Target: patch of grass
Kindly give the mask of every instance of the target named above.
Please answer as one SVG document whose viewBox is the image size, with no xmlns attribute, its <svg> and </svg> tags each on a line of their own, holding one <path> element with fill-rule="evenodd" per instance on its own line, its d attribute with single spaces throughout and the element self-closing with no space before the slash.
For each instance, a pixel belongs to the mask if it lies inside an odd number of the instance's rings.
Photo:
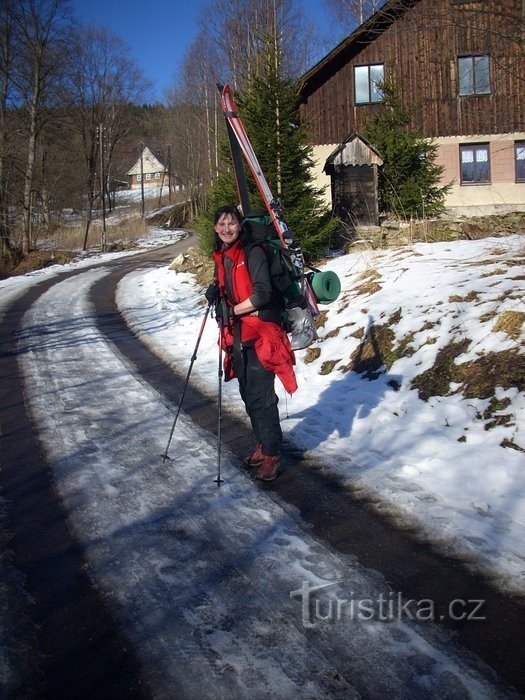
<svg viewBox="0 0 525 700">
<path fill-rule="evenodd" d="M 328 338 L 337 337 L 342 329 L 346 327 L 349 327 L 354 324 L 348 323 L 340 326 L 339 326 L 331 331 L 328 332 L 325 336 L 325 338 Z"/>
<path fill-rule="evenodd" d="M 457 295 L 453 295 L 448 299 L 449 303 L 453 303 L 455 302 L 459 303 L 466 302 L 473 302 L 477 300 L 479 296 L 479 292 L 471 291 L 467 295 L 463 296 Z"/>
<path fill-rule="evenodd" d="M 500 444 L 501 447 L 514 449 L 523 453 L 525 453 L 525 449 L 516 443 L 509 439 L 505 438 Z"/>
<path fill-rule="evenodd" d="M 483 413 L 483 419 L 488 421 L 485 426 L 485 430 L 489 430 L 495 427 L 503 425 L 508 425 L 514 418 L 513 414 L 508 414 L 501 413 L 511 405 L 511 401 L 509 397 L 499 400 L 494 396 L 490 399 L 489 405 Z"/>
<path fill-rule="evenodd" d="M 492 320 L 497 314 L 496 310 L 492 310 L 481 315 L 479 320 L 482 322 L 487 322 Z"/>
<path fill-rule="evenodd" d="M 323 362 L 319 372 L 320 375 L 327 375 L 331 373 L 336 365 L 340 362 L 340 357 L 339 359 L 331 360 Z"/>
<path fill-rule="evenodd" d="M 376 280 L 381 278 L 381 274 L 377 270 L 373 268 L 369 268 L 360 273 L 357 278 L 359 280 Z"/>
<path fill-rule="evenodd" d="M 386 363 L 386 358 L 391 356 L 393 347 L 394 338 L 394 334 L 387 324 L 377 326 L 372 326 L 367 334 L 366 338 L 352 354 L 348 364 L 340 368 L 342 372 L 353 371 L 363 375 L 369 379 L 375 379 L 381 373 L 381 369 Z"/>
<path fill-rule="evenodd" d="M 10 275 L 14 276 L 23 275 L 30 272 L 48 267 L 57 264 L 63 265 L 72 261 L 77 255 L 70 251 L 59 251 L 31 251 L 26 257 L 22 258 L 16 266 L 10 270 Z"/>
<path fill-rule="evenodd" d="M 358 295 L 371 295 L 381 290 L 382 286 L 375 281 L 370 281 L 365 283 L 354 289 L 354 292 Z"/>
<path fill-rule="evenodd" d="M 314 322 L 314 324 L 317 330 L 318 329 L 323 328 L 325 324 L 328 316 L 328 310 L 323 310 L 315 317 Z"/>
<path fill-rule="evenodd" d="M 523 393 L 525 389 L 525 355 L 520 355 L 516 348 L 508 350 L 490 353 L 475 360 L 458 366 L 458 380 L 462 385 L 460 389 L 466 398 L 480 398 L 485 399 L 494 396 L 496 386 L 505 389 L 516 388 Z"/>
<path fill-rule="evenodd" d="M 516 388 L 520 391 L 525 391 L 525 356 L 519 354 L 516 349 L 490 353 L 475 360 L 460 364 L 455 364 L 455 359 L 468 349 L 470 342 L 469 338 L 458 342 L 451 342 L 439 351 L 433 367 L 413 378 L 411 386 L 417 389 L 420 398 L 426 401 L 432 396 L 444 396 L 450 394 L 450 386 L 452 382 L 459 385 L 458 392 L 463 393 L 466 398 L 474 398 L 487 399 L 494 396 L 496 387 L 500 387 L 504 389 Z"/>
<path fill-rule="evenodd" d="M 515 340 L 520 336 L 522 327 L 525 322 L 525 313 L 511 310 L 507 310 L 500 313 L 498 316 L 493 328 L 494 332 L 504 332 Z"/>
<path fill-rule="evenodd" d="M 485 278 L 498 275 L 499 276 L 504 275 L 507 271 L 503 268 L 497 268 L 495 269 L 487 272 L 479 276 L 482 278 Z"/>
<path fill-rule="evenodd" d="M 434 366 L 412 379 L 411 386 L 417 389 L 419 396 L 422 400 L 426 401 L 432 396 L 444 396 L 450 392 L 450 382 L 458 382 L 457 374 L 458 366 L 453 362 L 457 357 L 466 351 L 470 343 L 469 339 L 457 342 L 451 342 L 437 353 Z"/>
<path fill-rule="evenodd" d="M 402 316 L 402 308 L 400 307 L 389 317 L 388 322 L 389 325 L 396 325 L 401 320 Z"/>
<path fill-rule="evenodd" d="M 304 363 L 308 364 L 313 362 L 319 358 L 321 354 L 321 349 L 317 347 L 309 347 L 306 351 L 305 355 L 303 359 Z"/>
</svg>

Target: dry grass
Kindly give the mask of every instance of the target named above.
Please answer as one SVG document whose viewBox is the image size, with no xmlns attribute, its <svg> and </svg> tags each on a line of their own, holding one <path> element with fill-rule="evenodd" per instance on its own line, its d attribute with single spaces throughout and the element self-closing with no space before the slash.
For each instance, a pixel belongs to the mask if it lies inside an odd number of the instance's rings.
<svg viewBox="0 0 525 700">
<path fill-rule="evenodd" d="M 306 351 L 305 355 L 303 359 L 304 363 L 308 364 L 313 362 L 319 358 L 321 354 L 321 349 L 318 347 L 309 347 Z"/>
<path fill-rule="evenodd" d="M 499 313 L 493 328 L 494 332 L 504 332 L 515 340 L 520 336 L 523 325 L 525 322 L 525 313 L 509 310 Z"/>
<path fill-rule="evenodd" d="M 355 288 L 354 292 L 358 295 L 371 295 L 381 290 L 381 285 L 375 281 L 369 281 Z"/>
</svg>

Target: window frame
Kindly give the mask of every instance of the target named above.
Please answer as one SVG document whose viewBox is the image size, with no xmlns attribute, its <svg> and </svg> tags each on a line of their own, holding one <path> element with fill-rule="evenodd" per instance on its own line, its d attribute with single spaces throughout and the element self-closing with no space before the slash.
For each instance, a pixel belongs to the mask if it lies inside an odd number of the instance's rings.
<svg viewBox="0 0 525 700">
<path fill-rule="evenodd" d="M 484 142 L 486 143 L 467 143 L 459 145 L 460 186 L 473 186 L 488 185 L 492 184 L 491 176 L 490 149 L 490 143 Z M 464 161 L 463 160 L 463 154 L 466 149 L 474 150 L 474 157 L 473 161 L 474 165 L 474 176 L 475 174 L 475 165 L 479 162 L 487 162 L 487 179 L 476 179 L 476 178 L 465 180 L 463 170 Z M 486 161 L 478 161 L 475 156 L 476 152 L 485 150 L 487 156 Z"/>
<path fill-rule="evenodd" d="M 490 95 L 491 93 L 491 81 L 490 58 L 488 54 L 476 53 L 478 54 L 471 54 L 461 55 L 457 57 L 458 89 L 458 93 L 460 97 L 466 97 Z M 486 59 L 487 63 L 487 79 L 488 89 L 485 91 L 478 91 L 476 83 L 476 59 Z M 461 78 L 462 72 L 460 66 L 460 61 L 467 61 L 468 59 L 471 63 L 470 69 L 472 76 L 472 91 L 466 92 L 462 92 L 461 87 Z"/>
<path fill-rule="evenodd" d="M 515 176 L 515 183 L 525 183 L 525 139 L 520 141 L 514 141 L 514 154 Z M 524 155 L 522 168 L 523 170 L 523 174 L 520 178 L 518 171 L 518 149 L 523 149 L 523 153 Z"/>
<path fill-rule="evenodd" d="M 354 105 L 364 105 L 381 104 L 384 100 L 384 94 L 377 86 L 378 82 L 371 79 L 371 68 L 382 67 L 382 77 L 381 82 L 384 82 L 385 64 L 381 62 L 376 63 L 355 65 L 353 67 L 354 91 Z M 367 69 L 367 82 L 368 100 L 358 100 L 357 88 L 358 84 L 356 72 L 361 69 Z M 372 99 L 375 85 L 375 91 L 380 95 L 380 99 Z"/>
</svg>

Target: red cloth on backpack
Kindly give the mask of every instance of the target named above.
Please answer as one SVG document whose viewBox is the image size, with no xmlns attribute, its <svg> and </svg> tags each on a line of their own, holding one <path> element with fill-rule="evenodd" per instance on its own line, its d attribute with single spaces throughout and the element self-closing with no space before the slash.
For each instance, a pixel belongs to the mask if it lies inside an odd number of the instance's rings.
<svg viewBox="0 0 525 700">
<path fill-rule="evenodd" d="M 279 378 L 285 389 L 290 394 L 296 391 L 298 387 L 294 370 L 295 357 L 287 335 L 283 328 L 275 323 L 261 320 L 257 315 L 243 315 L 234 321 L 241 324 L 241 343 L 253 341 L 257 357 L 265 369 L 272 372 Z M 235 245 L 224 251 L 214 253 L 213 257 L 217 265 L 218 281 L 224 295 L 226 288 L 223 255 L 227 255 L 233 262 L 231 278 L 231 286 L 235 291 L 239 303 L 251 295 L 253 287 L 249 272 L 244 248 Z M 225 377 L 227 381 L 235 376 L 232 359 L 233 337 L 232 326 L 223 326 L 222 339 L 222 347 L 225 351 L 224 366 Z"/>
</svg>

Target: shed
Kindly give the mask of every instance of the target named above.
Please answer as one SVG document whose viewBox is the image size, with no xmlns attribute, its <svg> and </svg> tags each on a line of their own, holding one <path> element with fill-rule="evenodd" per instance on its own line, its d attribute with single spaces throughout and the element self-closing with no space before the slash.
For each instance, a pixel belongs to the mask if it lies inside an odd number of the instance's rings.
<svg viewBox="0 0 525 700">
<path fill-rule="evenodd" d="M 334 214 L 343 221 L 353 226 L 362 225 L 379 225 L 378 206 L 378 168 L 383 164 L 383 160 L 378 152 L 358 133 L 354 132 L 347 137 L 330 155 L 327 159 L 324 168 L 324 172 L 331 177 L 331 189 Z"/>
</svg>

